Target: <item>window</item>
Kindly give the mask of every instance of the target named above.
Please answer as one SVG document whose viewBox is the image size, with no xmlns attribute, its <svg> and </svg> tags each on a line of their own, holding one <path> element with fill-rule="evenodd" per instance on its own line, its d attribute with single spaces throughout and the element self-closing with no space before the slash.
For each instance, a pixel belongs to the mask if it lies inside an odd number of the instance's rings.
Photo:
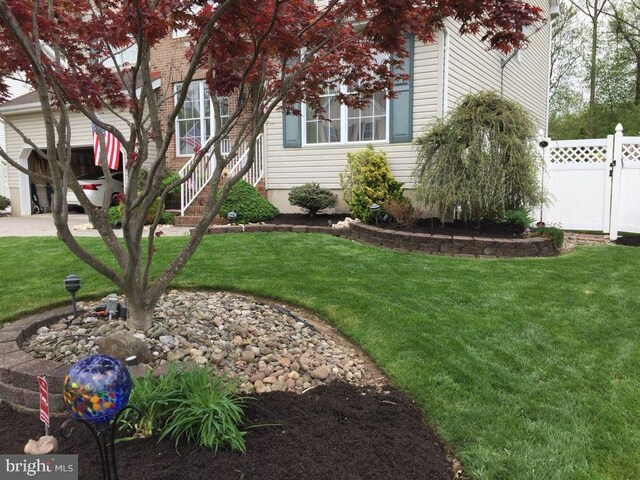
<svg viewBox="0 0 640 480">
<path fill-rule="evenodd" d="M 138 47 L 136 43 L 132 44 L 132 45 L 117 52 L 113 56 L 118 66 L 132 65 L 136 63 L 137 59 L 138 51 Z M 113 58 L 109 57 L 102 62 L 105 67 L 111 68 L 115 67 Z"/>
<path fill-rule="evenodd" d="M 341 141 L 341 105 L 337 98 L 337 92 L 328 92 L 322 97 L 324 110 L 323 114 L 328 120 L 324 120 L 314 117 L 315 113 L 310 107 L 305 106 L 306 116 L 305 125 L 306 123 L 306 141 L 310 144 L 337 143 Z"/>
<path fill-rule="evenodd" d="M 182 108 L 176 120 L 176 143 L 178 156 L 191 156 L 206 142 L 214 130 L 213 107 L 208 90 L 204 81 L 195 81 L 190 85 Z M 228 98 L 220 98 L 220 110 L 222 123 L 229 117 Z M 181 90 L 182 84 L 175 84 L 175 94 Z"/>
<path fill-rule="evenodd" d="M 384 141 L 388 140 L 388 100 L 383 92 L 379 92 L 374 95 L 365 107 L 357 109 L 343 105 L 338 101 L 336 92 L 328 92 L 322 97 L 324 110 L 323 115 L 327 120 L 314 118 L 315 112 L 309 107 L 304 108 L 303 113 L 305 125 L 303 143 L 308 145 L 315 144 L 333 144 Z"/>
</svg>

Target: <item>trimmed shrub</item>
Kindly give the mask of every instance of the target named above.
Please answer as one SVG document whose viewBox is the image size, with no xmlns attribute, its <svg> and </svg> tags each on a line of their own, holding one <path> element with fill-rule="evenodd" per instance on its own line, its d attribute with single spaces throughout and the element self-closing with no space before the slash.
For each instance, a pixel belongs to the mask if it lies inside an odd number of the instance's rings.
<svg viewBox="0 0 640 480">
<path fill-rule="evenodd" d="M 109 208 L 108 213 L 108 220 L 110 225 L 115 228 L 119 228 L 122 226 L 123 214 L 122 216 L 123 208 L 123 204 L 118 204 L 120 205 L 114 206 Z"/>
<path fill-rule="evenodd" d="M 0 211 L 2 211 L 8 208 L 11 204 L 10 200 L 8 198 L 1 195 L 0 196 Z"/>
<path fill-rule="evenodd" d="M 372 223 L 376 219 L 369 209 L 373 203 L 381 205 L 393 199 L 399 200 L 403 194 L 403 183 L 396 181 L 390 171 L 386 158 L 386 153 L 381 150 L 376 150 L 370 145 L 364 149 L 347 154 L 347 169 L 340 174 L 340 182 L 344 199 L 354 216 L 367 223 Z"/>
<path fill-rule="evenodd" d="M 228 213 L 233 210 L 237 215 L 237 222 L 242 224 L 264 222 L 277 217 L 279 213 L 278 209 L 269 202 L 251 185 L 243 180 L 240 180 L 233 186 L 220 210 L 220 215 L 226 218 Z"/>
<path fill-rule="evenodd" d="M 508 210 L 527 209 L 544 201 L 538 179 L 540 161 L 535 150 L 536 129 L 529 113 L 516 102 L 502 97 L 493 91 L 466 95 L 446 119 L 437 121 L 433 127 L 415 141 L 418 154 L 414 173 L 417 199 L 430 209 L 435 209 L 439 217 L 446 217 L 457 206 L 461 206 L 465 220 L 479 223 L 482 219 L 498 223 Z"/>
<path fill-rule="evenodd" d="M 173 225 L 175 222 L 175 214 L 170 212 L 164 211 L 161 216 L 161 220 L 160 223 L 162 224 L 169 225 Z"/>
<path fill-rule="evenodd" d="M 564 243 L 564 231 L 556 227 L 548 227 L 538 227 L 531 229 L 530 235 L 534 237 L 539 236 L 543 236 L 551 239 L 553 244 L 556 249 L 560 249 Z"/>
<path fill-rule="evenodd" d="M 533 219 L 526 210 L 522 209 L 515 210 L 511 210 L 506 212 L 502 221 L 502 223 L 515 228 L 520 228 L 524 229 L 531 226 Z"/>
<path fill-rule="evenodd" d="M 399 199 L 392 199 L 382 204 L 382 207 L 385 212 L 392 217 L 397 224 L 402 227 L 407 227 L 415 225 L 421 216 L 421 212 L 414 207 L 410 199 L 404 196 Z"/>
<path fill-rule="evenodd" d="M 316 183 L 309 183 L 292 188 L 289 194 L 289 201 L 291 205 L 297 206 L 307 210 L 310 216 L 316 215 L 318 211 L 335 207 L 337 203 L 337 196 L 327 189 L 322 188 Z"/>
</svg>

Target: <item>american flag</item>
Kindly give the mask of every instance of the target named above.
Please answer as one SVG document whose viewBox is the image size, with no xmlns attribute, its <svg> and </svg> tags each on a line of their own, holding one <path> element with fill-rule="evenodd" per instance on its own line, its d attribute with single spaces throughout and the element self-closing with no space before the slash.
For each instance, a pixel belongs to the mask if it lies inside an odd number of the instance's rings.
<svg viewBox="0 0 640 480">
<path fill-rule="evenodd" d="M 112 170 L 117 170 L 119 165 L 121 146 L 121 144 L 113 134 L 98 127 L 92 123 L 92 131 L 95 163 L 96 167 L 101 165 L 100 158 L 101 154 L 100 137 L 103 136 L 106 149 L 108 167 Z"/>
<path fill-rule="evenodd" d="M 201 146 L 201 142 L 200 125 L 197 121 L 186 133 L 182 139 L 184 147 L 184 153 L 189 154 L 195 153 L 200 150 Z"/>
</svg>

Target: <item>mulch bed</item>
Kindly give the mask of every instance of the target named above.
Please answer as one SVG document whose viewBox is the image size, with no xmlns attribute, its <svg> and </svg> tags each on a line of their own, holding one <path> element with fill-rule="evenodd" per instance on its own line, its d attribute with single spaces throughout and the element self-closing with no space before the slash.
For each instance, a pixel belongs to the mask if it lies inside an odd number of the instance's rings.
<svg viewBox="0 0 640 480">
<path fill-rule="evenodd" d="M 458 220 L 453 222 L 442 225 L 439 219 L 435 218 L 431 219 L 420 219 L 415 227 L 401 227 L 394 223 L 379 221 L 378 227 L 386 229 L 391 229 L 405 232 L 463 236 L 504 238 L 522 238 L 523 229 L 513 228 L 500 224 L 484 222 L 479 225 L 469 223 L 466 226 L 464 222 Z M 336 223 L 343 220 L 348 215 L 333 215 L 323 214 L 310 217 L 304 214 L 281 214 L 274 219 L 266 222 L 272 224 L 289 225 L 322 226 L 327 226 L 329 221 Z"/>
<path fill-rule="evenodd" d="M 121 479 L 249 480 L 253 479 L 268 480 L 303 479 L 326 480 L 452 479 L 454 475 L 443 444 L 425 423 L 420 409 L 403 393 L 394 388 L 382 393 L 342 383 L 333 384 L 316 388 L 302 395 L 278 392 L 259 395 L 250 401 L 246 411 L 246 426 L 255 425 L 246 436 L 246 454 L 239 454 L 224 450 L 217 453 L 182 442 L 177 454 L 172 440 L 143 439 L 117 444 L 118 468 Z M 14 411 L 6 406 L 0 408 L 0 454 L 21 454 L 28 439 L 43 436 L 43 427 L 36 416 Z M 69 439 L 60 441 L 60 453 L 79 453 L 79 479 L 96 479 L 100 473 L 98 457 L 91 437 L 84 427 L 78 426 Z"/>
<path fill-rule="evenodd" d="M 633 246 L 640 247 L 640 235 L 629 235 L 627 236 L 623 236 L 616 239 L 614 243 L 618 245 L 631 246 Z"/>
</svg>

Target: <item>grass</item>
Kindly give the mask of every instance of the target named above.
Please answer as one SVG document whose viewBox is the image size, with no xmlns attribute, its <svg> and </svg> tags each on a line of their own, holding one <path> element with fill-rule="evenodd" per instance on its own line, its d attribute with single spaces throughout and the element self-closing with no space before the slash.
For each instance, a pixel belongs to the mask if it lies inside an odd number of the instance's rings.
<svg viewBox="0 0 640 480">
<path fill-rule="evenodd" d="M 228 289 L 276 298 L 315 310 L 371 354 L 388 375 L 421 405 L 430 423 L 451 446 L 472 479 L 640 479 L 640 250 L 629 247 L 586 246 L 564 257 L 539 259 L 483 260 L 429 256 L 384 250 L 327 236 L 296 234 L 244 234 L 207 237 L 189 265 L 174 281 L 176 287 Z M 73 271 L 83 277 L 83 295 L 108 294 L 109 283 L 71 257 L 57 239 L 6 239 L 1 239 L 0 277 L 5 293 L 0 299 L 0 321 L 16 317 L 20 312 L 43 308 L 69 298 L 62 287 L 62 278 Z M 158 240 L 158 259 L 166 262 L 185 239 L 165 237 Z M 98 239 L 81 239 L 86 246 L 99 249 Z"/>
</svg>

